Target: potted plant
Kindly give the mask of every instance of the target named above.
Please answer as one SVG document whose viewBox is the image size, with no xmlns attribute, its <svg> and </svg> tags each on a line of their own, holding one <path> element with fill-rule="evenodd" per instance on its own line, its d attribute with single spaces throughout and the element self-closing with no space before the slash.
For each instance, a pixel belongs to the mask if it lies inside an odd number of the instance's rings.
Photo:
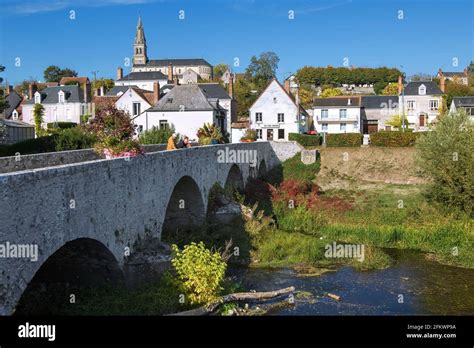
<svg viewBox="0 0 474 348">
<path fill-rule="evenodd" d="M 257 134 L 256 130 L 249 128 L 248 127 L 243 135 L 240 140 L 242 142 L 255 142 L 257 139 Z"/>
<path fill-rule="evenodd" d="M 129 157 L 134 157 L 144 154 L 137 140 L 133 139 L 135 132 L 135 128 L 129 116 L 125 111 L 117 109 L 115 106 L 108 106 L 99 110 L 87 126 L 88 131 L 94 134 L 98 140 L 95 146 L 95 150 L 106 158 Z"/>
<path fill-rule="evenodd" d="M 198 133 L 197 131 L 197 136 L 201 145 L 220 144 L 225 143 L 225 138 L 221 131 L 219 127 L 214 124 L 204 123 L 203 127 L 199 128 Z"/>
</svg>

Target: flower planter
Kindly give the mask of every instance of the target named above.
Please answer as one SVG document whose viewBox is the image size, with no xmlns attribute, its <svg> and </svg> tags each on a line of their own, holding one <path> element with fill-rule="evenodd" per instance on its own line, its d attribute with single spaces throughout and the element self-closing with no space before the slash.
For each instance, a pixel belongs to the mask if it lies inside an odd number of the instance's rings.
<svg viewBox="0 0 474 348">
<path fill-rule="evenodd" d="M 255 142 L 255 140 L 249 139 L 241 139 L 240 142 L 246 143 Z"/>
<path fill-rule="evenodd" d="M 136 157 L 144 154 L 144 153 L 141 149 L 140 151 L 136 150 L 127 151 L 123 151 L 117 154 L 115 154 L 111 151 L 108 149 L 104 149 L 103 151 L 103 155 L 104 153 L 106 159 L 119 158 L 125 158 Z"/>
</svg>

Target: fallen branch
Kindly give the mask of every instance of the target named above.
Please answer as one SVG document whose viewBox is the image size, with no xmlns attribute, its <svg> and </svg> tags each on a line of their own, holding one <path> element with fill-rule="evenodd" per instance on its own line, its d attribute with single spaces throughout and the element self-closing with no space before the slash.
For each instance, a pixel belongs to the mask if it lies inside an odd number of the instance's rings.
<svg viewBox="0 0 474 348">
<path fill-rule="evenodd" d="M 295 288 L 293 286 L 273 291 L 263 292 L 251 292 L 235 293 L 226 295 L 221 297 L 216 301 L 204 306 L 194 309 L 186 311 L 175 313 L 169 315 L 180 316 L 192 316 L 207 315 L 213 312 L 220 306 L 225 303 L 233 302 L 237 301 L 256 300 L 262 300 L 269 299 L 294 292 Z"/>
</svg>

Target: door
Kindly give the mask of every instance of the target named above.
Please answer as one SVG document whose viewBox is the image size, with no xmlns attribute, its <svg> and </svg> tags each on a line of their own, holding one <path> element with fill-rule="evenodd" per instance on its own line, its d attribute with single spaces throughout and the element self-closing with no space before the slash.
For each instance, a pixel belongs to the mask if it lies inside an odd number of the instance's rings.
<svg viewBox="0 0 474 348">
<path fill-rule="evenodd" d="M 376 124 L 368 124 L 368 134 L 376 133 L 378 130 L 378 125 Z"/>
<path fill-rule="evenodd" d="M 424 127 L 425 125 L 425 114 L 424 116 L 423 114 L 419 116 L 419 125 L 420 127 Z"/>
<path fill-rule="evenodd" d="M 273 129 L 267 129 L 267 141 L 272 141 L 273 139 Z"/>
</svg>

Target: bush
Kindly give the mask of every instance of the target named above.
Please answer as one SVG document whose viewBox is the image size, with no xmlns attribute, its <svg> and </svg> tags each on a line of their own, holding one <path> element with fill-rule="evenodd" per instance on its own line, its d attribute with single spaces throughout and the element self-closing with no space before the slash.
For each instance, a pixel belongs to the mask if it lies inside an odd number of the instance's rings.
<svg viewBox="0 0 474 348">
<path fill-rule="evenodd" d="M 318 146 L 322 144 L 322 136 L 318 134 L 314 135 L 305 134 L 293 133 L 289 133 L 289 140 L 291 141 L 295 141 L 297 142 L 304 147 L 307 147 Z"/>
<path fill-rule="evenodd" d="M 416 145 L 419 165 L 422 169 L 424 174 L 432 179 L 432 183 L 429 187 L 428 197 L 441 203 L 446 207 L 462 209 L 470 215 L 474 215 L 474 124 L 464 110 L 442 116 L 434 129 L 418 139 Z"/>
<path fill-rule="evenodd" d="M 242 136 L 240 140 L 243 141 L 256 141 L 257 139 L 257 134 L 256 130 L 249 128 L 247 129 L 246 130 L 244 136 Z"/>
<path fill-rule="evenodd" d="M 166 144 L 169 138 L 175 131 L 173 124 L 168 128 L 164 128 L 166 127 L 160 128 L 155 126 L 148 130 L 140 134 L 139 141 L 142 144 Z"/>
<path fill-rule="evenodd" d="M 356 147 L 361 146 L 363 137 L 363 135 L 359 133 L 344 133 L 340 134 L 327 134 L 326 137 L 326 146 L 341 147 Z"/>
<path fill-rule="evenodd" d="M 47 123 L 47 128 L 50 129 L 67 129 L 72 128 L 77 126 L 77 124 L 73 122 L 53 122 L 51 123 Z"/>
<path fill-rule="evenodd" d="M 49 152 L 54 152 L 56 145 L 56 136 L 47 136 L 43 137 L 29 139 L 24 141 L 9 145 L 0 147 L 0 156 L 13 156 L 17 153 L 20 153 L 22 155 L 42 153 Z"/>
<path fill-rule="evenodd" d="M 417 138 L 421 133 L 412 132 L 392 131 L 379 131 L 381 132 L 374 133 L 370 135 L 370 144 L 374 146 L 397 147 L 401 147 L 414 146 Z"/>
<path fill-rule="evenodd" d="M 218 252 L 213 252 L 205 248 L 203 241 L 198 244 L 194 243 L 186 245 L 181 252 L 176 245 L 172 245 L 174 256 L 171 262 L 177 274 L 177 277 L 180 282 L 180 286 L 187 296 L 191 304 L 203 304 L 211 302 L 216 299 L 219 293 L 222 289 L 221 285 L 224 279 L 227 265 Z"/>
<path fill-rule="evenodd" d="M 98 139 L 93 135 L 84 131 L 84 130 L 79 127 L 75 127 L 73 128 L 68 128 L 58 132 L 55 138 L 56 143 L 55 148 L 56 151 L 64 151 L 82 149 L 92 148 Z"/>
</svg>

